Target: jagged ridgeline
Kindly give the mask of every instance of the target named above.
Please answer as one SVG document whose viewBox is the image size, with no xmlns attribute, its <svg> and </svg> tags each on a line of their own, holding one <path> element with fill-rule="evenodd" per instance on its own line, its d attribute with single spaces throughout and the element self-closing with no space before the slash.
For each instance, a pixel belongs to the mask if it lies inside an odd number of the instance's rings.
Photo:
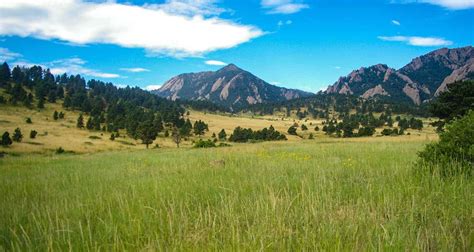
<svg viewBox="0 0 474 252">
<path fill-rule="evenodd" d="M 45 103 L 61 103 L 65 108 L 89 114 L 93 121 L 98 122 L 102 130 L 112 132 L 122 129 L 126 129 L 128 134 L 134 138 L 138 138 L 140 125 L 146 122 L 152 122 L 159 128 L 159 124 L 167 124 L 181 127 L 185 122 L 183 118 L 184 108 L 178 103 L 161 98 L 137 87 L 118 88 L 111 83 L 94 80 L 87 81 L 80 75 L 70 75 L 65 74 L 54 76 L 50 71 L 39 66 L 27 67 L 16 66 L 10 71 L 8 64 L 4 62 L 0 70 L 0 102 L 26 106 L 30 108 L 43 108 Z"/>
<path fill-rule="evenodd" d="M 409 102 L 419 105 L 436 97 L 442 92 L 447 91 L 447 84 L 470 79 L 474 79 L 474 49 L 471 45 L 466 47 L 452 49 L 444 48 L 437 50 L 413 59 L 410 63 L 398 70 L 391 68 L 384 64 L 380 64 L 369 67 L 363 67 L 350 73 L 346 76 L 342 77 L 326 90 L 327 93 L 349 94 L 359 96 L 365 98 L 382 97 L 387 100 L 398 102 Z"/>
</svg>

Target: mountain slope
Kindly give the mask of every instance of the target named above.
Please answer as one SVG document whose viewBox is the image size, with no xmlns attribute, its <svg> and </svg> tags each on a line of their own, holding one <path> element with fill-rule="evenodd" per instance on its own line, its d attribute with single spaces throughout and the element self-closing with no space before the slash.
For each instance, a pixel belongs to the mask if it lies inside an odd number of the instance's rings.
<svg viewBox="0 0 474 252">
<path fill-rule="evenodd" d="M 240 107 L 252 104 L 287 100 L 312 95 L 303 91 L 278 87 L 270 84 L 262 80 L 250 73 L 241 69 L 233 64 L 231 64 L 215 72 L 210 71 L 205 72 L 181 74 L 164 83 L 161 88 L 151 92 L 160 96 L 168 98 L 172 100 L 180 99 L 191 100 L 206 100 L 232 108 Z"/>
<path fill-rule="evenodd" d="M 453 82 L 468 79 L 474 78 L 474 48 L 470 46 L 467 47 L 452 49 L 443 48 L 413 59 L 410 63 L 398 70 L 394 69 L 382 64 L 377 65 L 366 68 L 361 68 L 340 79 L 326 90 L 327 93 L 352 94 L 367 98 L 377 96 L 381 96 L 396 101 L 410 101 L 416 104 L 420 104 L 446 90 L 446 85 Z"/>
</svg>

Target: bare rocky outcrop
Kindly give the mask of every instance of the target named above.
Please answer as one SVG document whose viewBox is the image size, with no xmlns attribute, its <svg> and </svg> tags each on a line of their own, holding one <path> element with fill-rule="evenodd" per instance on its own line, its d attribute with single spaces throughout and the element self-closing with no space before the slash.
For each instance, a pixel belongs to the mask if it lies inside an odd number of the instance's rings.
<svg viewBox="0 0 474 252">
<path fill-rule="evenodd" d="M 366 91 L 361 97 L 366 99 L 371 98 L 377 95 L 386 96 L 390 96 L 390 94 L 386 91 L 385 91 L 381 85 L 377 85 L 377 86 Z"/>
</svg>

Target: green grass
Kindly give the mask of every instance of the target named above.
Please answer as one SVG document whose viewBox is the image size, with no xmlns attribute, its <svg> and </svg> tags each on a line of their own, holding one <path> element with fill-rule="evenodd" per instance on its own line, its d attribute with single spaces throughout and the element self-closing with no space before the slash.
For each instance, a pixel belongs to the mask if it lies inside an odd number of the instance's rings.
<svg viewBox="0 0 474 252">
<path fill-rule="evenodd" d="M 311 250 L 474 250 L 473 181 L 462 177 L 446 180 L 428 176 L 422 177 L 414 176 L 412 165 L 416 158 L 416 152 L 422 149 L 424 142 L 388 142 L 381 138 L 370 142 L 346 142 L 342 140 L 319 141 L 296 143 L 267 143 L 251 145 L 236 145 L 230 148 L 173 150 L 167 149 L 75 155 L 54 155 L 48 156 L 28 155 L 0 159 L 0 250 L 163 250 L 167 249 L 180 250 Z M 225 160 L 225 165 L 213 165 L 215 160 Z"/>
</svg>

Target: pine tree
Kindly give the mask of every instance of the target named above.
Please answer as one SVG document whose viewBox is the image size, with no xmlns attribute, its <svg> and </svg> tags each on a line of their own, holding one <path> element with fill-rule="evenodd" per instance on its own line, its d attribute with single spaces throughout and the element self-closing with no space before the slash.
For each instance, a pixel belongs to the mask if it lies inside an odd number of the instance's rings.
<svg viewBox="0 0 474 252">
<path fill-rule="evenodd" d="M 115 137 L 114 133 L 112 133 L 109 139 L 112 141 L 116 140 L 115 139 Z"/>
<path fill-rule="evenodd" d="M 4 132 L 3 136 L 2 134 L 1 145 L 4 146 L 8 146 L 12 144 L 12 139 L 10 138 L 10 134 L 8 132 Z"/>
<path fill-rule="evenodd" d="M 218 136 L 219 140 L 224 141 L 226 140 L 227 136 L 227 135 L 224 129 L 222 129 L 218 134 Z"/>
<path fill-rule="evenodd" d="M 44 107 L 44 98 L 40 97 L 38 99 L 37 108 L 39 109 L 43 109 Z"/>
<path fill-rule="evenodd" d="M 204 135 L 205 131 L 208 131 L 208 125 L 202 121 L 200 120 L 199 120 L 194 123 L 194 134 L 199 136 Z"/>
<path fill-rule="evenodd" d="M 58 120 L 59 116 L 58 112 L 56 111 L 54 111 L 53 115 L 53 119 L 56 120 Z"/>
<path fill-rule="evenodd" d="M 80 129 L 84 128 L 84 119 L 82 114 L 80 114 L 77 120 L 77 125 L 76 123 L 77 128 L 81 128 Z"/>
<path fill-rule="evenodd" d="M 10 81 L 11 77 L 11 72 L 9 67 L 7 63 L 5 61 L 0 67 L 0 87 L 5 86 Z"/>
<path fill-rule="evenodd" d="M 94 128 L 93 122 L 91 117 L 89 117 L 86 124 L 86 129 L 91 130 Z"/>
<path fill-rule="evenodd" d="M 145 144 L 147 149 L 148 149 L 149 145 L 153 143 L 157 136 L 157 132 L 152 121 L 146 121 L 139 125 L 138 132 L 139 136 L 142 141 L 143 144 Z"/>
<path fill-rule="evenodd" d="M 16 128 L 12 137 L 13 141 L 20 142 L 22 141 L 23 137 L 22 133 L 21 132 L 20 128 Z"/>
</svg>

